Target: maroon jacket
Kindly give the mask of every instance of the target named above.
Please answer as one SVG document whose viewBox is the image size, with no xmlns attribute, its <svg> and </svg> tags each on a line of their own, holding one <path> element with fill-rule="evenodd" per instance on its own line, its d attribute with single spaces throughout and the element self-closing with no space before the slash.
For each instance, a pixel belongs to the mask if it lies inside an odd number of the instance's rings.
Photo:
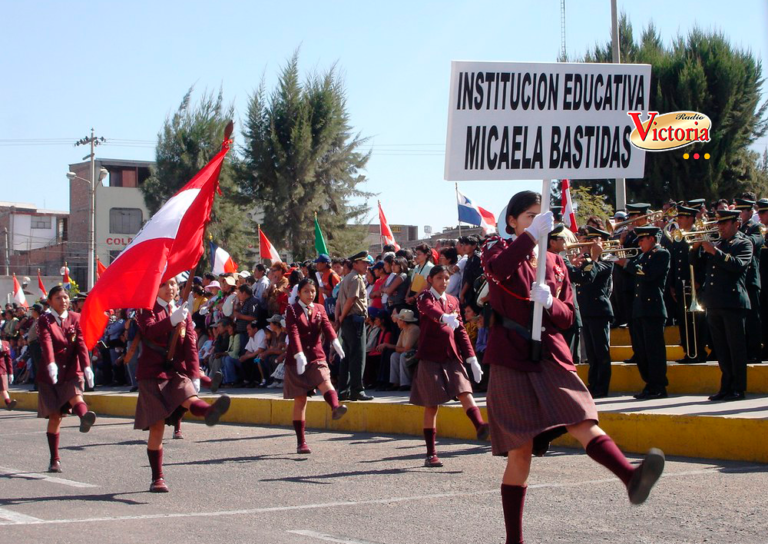
<svg viewBox="0 0 768 544">
<path fill-rule="evenodd" d="M 58 384 L 74 379 L 83 379 L 83 370 L 90 365 L 89 353 L 84 341 L 80 323 L 80 314 L 68 310 L 67 317 L 63 319 L 61 327 L 52 313 L 45 313 L 38 319 L 38 332 L 42 353 L 42 364 L 36 375 L 36 382 L 41 383 L 52 384 L 46 366 L 54 361 L 58 366 Z"/>
<path fill-rule="evenodd" d="M 0 340 L 0 376 L 5 375 L 13 375 L 12 360 L 10 354 L 10 347 L 7 341 Z"/>
<path fill-rule="evenodd" d="M 199 378 L 199 361 L 197 347 L 197 340 L 191 315 L 187 317 L 184 338 L 180 335 L 177 342 L 172 363 L 167 361 L 167 354 L 176 328 L 171 324 L 169 311 L 157 302 L 152 310 L 142 309 L 137 312 L 137 322 L 141 336 L 142 349 L 138 360 L 137 375 L 137 380 L 148 379 L 170 379 L 174 371 L 191 378 Z"/>
<path fill-rule="evenodd" d="M 531 284 L 536 280 L 536 269 L 530 263 L 536 243 L 526 233 L 511 242 L 497 237 L 489 238 L 483 246 L 482 262 L 488 280 L 490 303 L 494 311 L 516 322 L 530 331 L 534 304 L 529 300 Z M 572 290 L 564 260 L 558 255 L 546 252 L 546 281 L 554 298 L 553 306 L 548 310 L 544 310 L 542 322 L 542 356 L 557 363 L 569 370 L 575 370 L 569 348 L 560 332 L 572 326 L 575 316 Z M 505 327 L 499 318 L 490 329 L 484 362 L 501 365 L 524 371 L 540 371 L 539 364 L 530 360 L 530 342 L 524 339 L 516 332 Z"/>
<path fill-rule="evenodd" d="M 441 363 L 457 360 L 463 362 L 468 358 L 475 356 L 471 343 L 461 318 L 459 302 L 454 296 L 446 294 L 447 301 L 445 303 L 434 295 L 431 290 L 427 289 L 417 296 L 417 308 L 421 318 L 419 323 L 420 333 L 417 357 L 424 360 Z M 440 321 L 443 314 L 449 314 L 454 312 L 458 314 L 460 326 L 454 330 Z"/>
<path fill-rule="evenodd" d="M 289 340 L 286 356 L 286 365 L 295 365 L 295 355 L 302 351 L 309 362 L 327 360 L 322 345 L 322 333 L 327 341 L 333 341 L 337 336 L 322 305 L 315 302 L 312 306 L 309 320 L 300 304 L 298 302 L 288 306 L 286 310 L 286 327 Z"/>
</svg>

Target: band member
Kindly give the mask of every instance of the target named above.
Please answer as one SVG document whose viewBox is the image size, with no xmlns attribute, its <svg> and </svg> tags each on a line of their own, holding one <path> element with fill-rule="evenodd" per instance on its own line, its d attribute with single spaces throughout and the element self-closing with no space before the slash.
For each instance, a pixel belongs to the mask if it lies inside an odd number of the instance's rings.
<svg viewBox="0 0 768 544">
<path fill-rule="evenodd" d="M 528 191 L 520 191 L 511 198 L 500 226 L 514 237 L 510 242 L 493 236 L 484 243 L 483 262 L 490 291 L 490 304 L 495 314 L 484 358 L 493 366 L 487 396 L 493 455 L 508 456 L 501 491 L 508 542 L 522 542 L 522 516 L 532 453 L 545 454 L 550 439 L 567 431 L 584 445 L 589 456 L 612 471 L 625 484 L 631 503 L 643 503 L 663 471 L 665 455 L 659 450 L 652 450 L 639 467 L 633 467 L 610 438 L 599 427 L 596 407 L 587 389 L 577 375 L 561 331 L 571 326 L 574 318 L 572 289 L 562 258 L 554 254 L 538 255 L 536 242 L 553 229 L 552 213 L 540 214 L 541 195 Z M 531 354 L 531 329 L 533 301 L 545 307 L 542 323 L 541 360 L 534 361 Z M 546 266 L 546 280 L 541 286 L 535 282 L 537 266 Z"/>
<path fill-rule="evenodd" d="M 323 347 L 324 340 L 329 342 L 342 360 L 346 355 L 322 305 L 314 302 L 317 292 L 316 282 L 310 278 L 304 278 L 298 284 L 298 301 L 287 308 L 285 321 L 288 340 L 283 391 L 284 399 L 294 399 L 293 414 L 293 424 L 297 438 L 297 453 L 304 454 L 312 453 L 305 440 L 305 428 L 307 397 L 307 392 L 319 389 L 332 411 L 332 419 L 337 420 L 346 414 L 347 406 L 339 403 L 337 392 L 332 385 L 330 373 Z"/>
<path fill-rule="evenodd" d="M 589 367 L 588 382 L 588 389 L 594 399 L 608 397 L 611 375 L 610 340 L 610 324 L 613 318 L 613 313 L 610 297 L 612 287 L 613 263 L 599 259 L 602 253 L 601 242 L 610 236 L 606 232 L 588 225 L 585 240 L 595 242 L 588 252 L 574 259 L 572 263 L 572 271 L 569 275 L 575 289 L 583 326 L 583 334 Z"/>
<path fill-rule="evenodd" d="M 47 436 L 50 453 L 50 461 L 49 472 L 62 472 L 58 450 L 60 425 L 63 416 L 72 413 L 80 417 L 80 432 L 87 433 L 96 421 L 96 414 L 89 410 L 82 397 L 85 380 L 92 389 L 94 382 L 94 375 L 90 365 L 90 359 L 80 326 L 80 314 L 69 311 L 70 298 L 66 290 L 58 284 L 47 293 L 51 312 L 43 314 L 38 320 L 38 331 L 42 352 L 43 362 L 41 370 L 36 377 L 38 388 L 38 418 L 48 418 Z"/>
<path fill-rule="evenodd" d="M 156 302 L 152 310 L 143 309 L 138 312 L 137 321 L 141 335 L 142 349 L 138 362 L 137 376 L 139 387 L 134 429 L 149 430 L 147 453 L 152 473 L 150 492 L 169 492 L 162 469 L 163 450 L 162 443 L 165 424 L 174 425 L 187 409 L 195 416 L 204 417 L 206 425 L 214 426 L 230 407 L 230 398 L 223 394 L 211 406 L 197 397 L 200 387 L 200 378 L 190 379 L 188 375 L 199 375 L 199 362 L 194 325 L 186 304 L 176 307 L 174 301 L 178 293 L 178 283 L 174 277 L 159 286 Z M 175 337 L 175 345 L 172 358 L 169 353 Z"/>
<path fill-rule="evenodd" d="M 430 288 L 423 291 L 417 298 L 417 308 L 421 317 L 419 342 L 416 356 L 419 360 L 413 377 L 410 398 L 412 404 L 424 407 L 424 424 L 423 429 L 427 452 L 425 467 L 443 467 L 435 448 L 437 414 L 439 406 L 457 398 L 474 426 L 478 440 L 487 440 L 490 426 L 485 423 L 472 395 L 472 387 L 463 363 L 470 365 L 476 383 L 481 383 L 482 371 L 463 324 L 458 299 L 445 293 L 451 275 L 446 266 L 438 265 L 431 269 L 427 280 Z"/>
<path fill-rule="evenodd" d="M 633 342 L 634 358 L 641 376 L 646 385 L 642 392 L 634 396 L 639 400 L 643 400 L 667 397 L 666 387 L 668 383 L 666 372 L 666 348 L 664 338 L 664 329 L 667 317 L 663 299 L 664 289 L 670 266 L 670 253 L 659 245 L 658 240 L 661 230 L 653 225 L 635 228 L 641 253 L 632 259 L 620 259 L 617 263 L 635 278 L 634 304 L 632 309 L 633 319 Z"/>
<path fill-rule="evenodd" d="M 693 300 L 692 294 L 703 281 L 703 275 L 698 273 L 703 268 L 694 269 L 694 276 L 691 278 L 690 245 L 684 238 L 677 241 L 672 240 L 669 251 L 671 256 L 671 269 L 670 280 L 673 285 L 672 295 L 675 301 L 675 308 L 681 342 L 686 354 L 684 358 L 675 362 L 680 363 L 702 363 L 707 361 L 707 355 L 705 348 L 706 334 L 704 312 L 689 312 Z M 697 214 L 699 210 L 692 207 L 678 206 L 676 221 L 680 231 L 688 233 L 693 232 Z"/>
<path fill-rule="evenodd" d="M 721 238 L 715 243 L 706 241 L 693 244 L 691 258 L 694 264 L 706 257 L 706 270 L 702 297 L 707 316 L 710 334 L 722 374 L 720 390 L 708 399 L 714 401 L 730 401 L 745 399 L 747 372 L 747 363 L 745 331 L 745 316 L 750 304 L 746 286 L 746 280 L 752 257 L 753 246 L 750 240 L 739 231 L 739 210 L 717 210 L 717 227 Z"/>
<path fill-rule="evenodd" d="M 0 340 L 0 392 L 2 395 L 6 409 L 10 411 L 16 407 L 17 403 L 16 399 L 11 399 L 9 393 L 9 385 L 12 385 L 14 380 L 12 361 L 10 354 L 10 346 L 8 342 L 4 340 Z"/>
<path fill-rule="evenodd" d="M 621 284 L 622 288 L 617 297 L 618 301 L 625 306 L 626 315 L 628 319 L 627 323 L 630 333 L 630 337 L 633 349 L 633 356 L 625 363 L 632 363 L 636 364 L 636 355 L 638 349 L 637 345 L 639 341 L 635 336 L 635 331 L 633 330 L 634 316 L 633 311 L 634 307 L 635 277 L 622 266 L 615 267 L 617 277 L 621 277 L 621 282 L 616 282 Z M 625 248 L 639 248 L 636 229 L 647 225 L 648 221 L 646 217 L 650 208 L 650 204 L 644 203 L 627 204 L 628 220 L 633 222 L 628 224 L 628 229 L 620 238 L 621 246 Z"/>
<path fill-rule="evenodd" d="M 760 307 L 763 347 L 761 357 L 761 361 L 768 361 L 768 244 L 763 244 L 760 253 L 759 266 L 761 286 L 760 295 Z M 768 227 L 768 199 L 762 198 L 756 202 L 757 213 L 760 220 L 761 230 L 763 233 Z M 766 288 L 762 289 L 763 284 Z"/>
<path fill-rule="evenodd" d="M 759 259 L 762 248 L 766 243 L 759 223 L 755 222 L 752 217 L 754 212 L 755 201 L 737 197 L 734 201 L 734 208 L 740 212 L 741 225 L 739 229 L 750 241 L 753 247 L 753 254 L 746 278 L 746 285 L 750 303 L 750 307 L 746 312 L 745 330 L 747 349 L 747 363 L 752 364 L 761 363 L 762 347 L 762 329 L 760 317 L 760 299 L 761 285 L 759 267 Z"/>
</svg>

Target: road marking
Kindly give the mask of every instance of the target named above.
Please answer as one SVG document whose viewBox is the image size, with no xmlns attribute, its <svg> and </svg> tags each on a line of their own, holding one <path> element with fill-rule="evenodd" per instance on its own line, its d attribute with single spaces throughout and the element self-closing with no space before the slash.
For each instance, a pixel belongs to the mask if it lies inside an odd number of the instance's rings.
<svg viewBox="0 0 768 544">
<path fill-rule="evenodd" d="M 43 520 L 14 523 L 14 525 L 42 525 L 126 521 L 162 519 L 195 518 L 248 515 L 330 508 L 363 506 L 449 498 L 479 496 L 499 493 L 498 488 L 491 490 L 468 492 L 442 493 L 401 497 L 397 497 L 356 501 L 334 502 L 310 504 L 208 512 L 193 512 L 137 515 L 131 516 L 116 516 L 92 518 Z M 577 487 L 588 485 L 611 483 L 618 483 L 616 478 L 602 479 L 563 483 L 545 483 L 528 485 L 530 489 Z M 705 469 L 664 474 L 663 478 L 698 475 L 717 474 L 720 468 L 714 466 Z M 734 467 L 734 472 L 746 472 L 750 470 L 764 470 L 765 465 L 753 465 L 744 467 Z M 12 524 L 0 522 L 0 526 Z M 95 486 L 73 482 L 79 485 Z M 46 476 L 38 475 L 28 475 L 33 476 Z"/>
<path fill-rule="evenodd" d="M 321 540 L 343 544 L 380 544 L 375 542 L 330 535 L 307 530 L 291 530 L 287 533 L 295 534 L 303 536 L 307 536 Z"/>
<path fill-rule="evenodd" d="M 0 476 L 7 476 L 11 478 L 34 480 L 38 480 L 77 488 L 96 488 L 100 486 L 96 485 L 90 484 L 47 475 L 48 474 L 25 472 L 21 470 L 0 466 Z"/>
<path fill-rule="evenodd" d="M 18 513 L 0 507 L 0 518 L 8 520 L 14 524 L 42 521 L 38 518 L 33 517 Z"/>
</svg>

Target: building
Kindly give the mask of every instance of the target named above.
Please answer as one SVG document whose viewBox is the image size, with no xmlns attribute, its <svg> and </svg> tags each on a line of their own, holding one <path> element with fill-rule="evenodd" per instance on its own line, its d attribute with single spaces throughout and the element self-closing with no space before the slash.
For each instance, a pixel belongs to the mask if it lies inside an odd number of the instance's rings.
<svg viewBox="0 0 768 544">
<path fill-rule="evenodd" d="M 150 176 L 150 168 L 153 163 L 148 161 L 105 159 L 96 158 L 95 163 L 95 172 L 99 172 L 103 168 L 107 170 L 108 176 L 96 185 L 95 204 L 95 250 L 97 258 L 105 265 L 109 265 L 130 242 L 150 216 L 140 187 Z M 76 177 L 70 180 L 69 242 L 66 254 L 71 276 L 83 287 L 87 280 L 87 254 L 89 238 L 90 187 L 91 169 L 90 161 L 68 165 Z"/>
<path fill-rule="evenodd" d="M 402 247 L 406 247 L 408 243 L 418 239 L 418 226 L 410 225 L 403 225 L 391 224 L 390 227 L 397 243 Z M 380 224 L 368 224 L 368 233 L 365 241 L 368 246 L 368 251 L 372 254 L 377 254 L 381 252 L 381 247 Z"/>
<path fill-rule="evenodd" d="M 0 246 L 2 250 L 3 275 L 15 274 L 19 276 L 35 274 L 40 267 L 42 275 L 57 274 L 63 262 L 67 246 L 69 213 L 64 211 L 40 209 L 29 203 L 0 202 Z"/>
</svg>

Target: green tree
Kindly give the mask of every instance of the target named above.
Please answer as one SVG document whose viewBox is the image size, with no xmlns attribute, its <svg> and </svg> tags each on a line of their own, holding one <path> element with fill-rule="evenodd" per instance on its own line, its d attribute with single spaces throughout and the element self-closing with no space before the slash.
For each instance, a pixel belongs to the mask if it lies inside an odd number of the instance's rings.
<svg viewBox="0 0 768 544">
<path fill-rule="evenodd" d="M 152 169 L 151 175 L 141 186 L 145 202 L 152 215 L 179 189 L 189 181 L 214 155 L 220 151 L 226 125 L 233 117 L 233 107 L 224 105 L 221 89 L 216 95 L 205 91 L 197 104 L 192 103 L 192 87 L 183 98 L 178 110 L 166 119 L 162 130 L 158 135 L 155 165 Z M 222 195 L 216 196 L 210 222 L 206 232 L 217 243 L 226 249 L 237 263 L 246 265 L 246 247 L 253 240 L 255 228 L 246 215 L 245 202 L 239 192 L 236 181 L 237 159 L 231 150 L 221 170 L 219 181 Z M 207 245 L 203 255 L 203 266 L 210 266 Z"/>
<path fill-rule="evenodd" d="M 650 110 L 663 113 L 681 110 L 699 111 L 709 116 L 713 125 L 710 142 L 695 144 L 682 150 L 646 154 L 645 178 L 641 180 L 627 180 L 627 188 L 631 201 L 646 201 L 657 207 L 668 198 L 679 200 L 702 197 L 710 201 L 719 198 L 731 198 L 746 190 L 753 190 L 764 195 L 768 190 L 765 178 L 757 175 L 759 156 L 747 148 L 768 131 L 767 102 L 761 104 L 762 94 L 761 62 L 749 51 L 737 49 L 719 32 L 694 29 L 686 37 L 678 36 L 670 46 L 665 46 L 657 30 L 650 23 L 637 42 L 626 15 L 622 15 L 620 22 L 621 61 L 625 63 L 643 63 L 652 65 Z M 611 45 L 609 40 L 604 46 L 598 45 L 585 55 L 584 62 L 612 62 Z M 710 153 L 710 159 L 683 159 L 685 153 Z M 580 181 L 576 185 L 589 184 L 593 181 Z"/>
<path fill-rule="evenodd" d="M 332 254 L 345 255 L 364 248 L 365 229 L 348 227 L 350 223 L 359 224 L 367 212 L 367 204 L 352 205 L 351 198 L 372 196 L 358 187 L 366 178 L 360 171 L 365 168 L 370 155 L 359 150 L 366 139 L 352 132 L 346 106 L 346 98 L 343 83 L 334 66 L 322 75 L 312 74 L 300 83 L 297 51 L 282 70 L 275 90 L 268 97 L 264 81 L 250 98 L 244 132 L 245 140 L 244 161 L 240 185 L 243 196 L 259 203 L 265 213 L 262 227 L 278 250 L 289 249 L 294 259 L 303 259 L 314 255 L 314 216 L 315 212 Z"/>
</svg>

